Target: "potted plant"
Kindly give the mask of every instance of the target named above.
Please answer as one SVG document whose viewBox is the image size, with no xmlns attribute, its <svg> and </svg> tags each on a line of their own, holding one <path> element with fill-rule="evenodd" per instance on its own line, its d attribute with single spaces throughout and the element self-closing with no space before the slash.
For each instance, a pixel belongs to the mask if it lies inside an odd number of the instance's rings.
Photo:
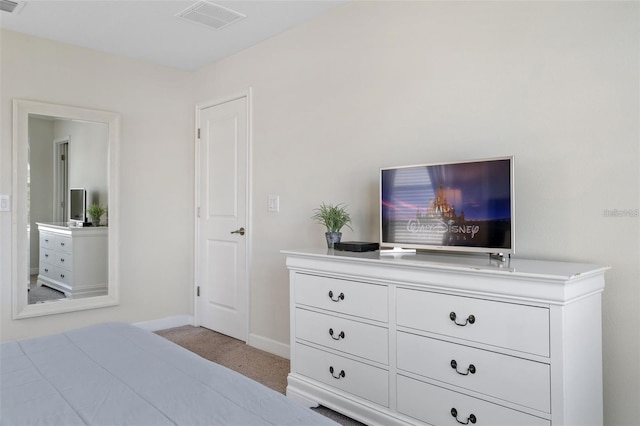
<svg viewBox="0 0 640 426">
<path fill-rule="evenodd" d="M 333 248 L 335 243 L 340 242 L 342 234 L 341 230 L 345 225 L 350 229 L 352 229 L 350 225 L 351 221 L 350 215 L 347 210 L 347 206 L 343 204 L 339 204 L 335 205 L 322 203 L 318 208 L 314 209 L 315 213 L 312 218 L 318 223 L 325 226 L 327 231 L 325 234 L 328 247 Z"/>
<path fill-rule="evenodd" d="M 106 212 L 106 208 L 98 204 L 93 204 L 87 208 L 87 214 L 91 217 L 93 226 L 99 226 L 101 216 Z"/>
</svg>

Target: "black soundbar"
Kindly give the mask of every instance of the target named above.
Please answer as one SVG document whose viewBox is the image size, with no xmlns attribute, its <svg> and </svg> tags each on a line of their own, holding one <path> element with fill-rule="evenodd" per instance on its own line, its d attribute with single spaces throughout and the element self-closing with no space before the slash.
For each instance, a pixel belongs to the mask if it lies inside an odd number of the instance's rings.
<svg viewBox="0 0 640 426">
<path fill-rule="evenodd" d="M 334 246 L 335 249 L 343 251 L 360 252 L 374 251 L 379 249 L 379 243 L 365 242 L 350 241 L 346 242 L 335 243 Z"/>
</svg>

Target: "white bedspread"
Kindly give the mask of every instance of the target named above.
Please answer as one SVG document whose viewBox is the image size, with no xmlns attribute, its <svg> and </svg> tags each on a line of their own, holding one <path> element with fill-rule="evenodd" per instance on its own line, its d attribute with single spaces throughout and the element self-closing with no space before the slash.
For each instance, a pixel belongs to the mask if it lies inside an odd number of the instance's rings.
<svg viewBox="0 0 640 426">
<path fill-rule="evenodd" d="M 277 392 L 222 366 L 209 361 L 155 334 L 124 323 L 108 323 L 50 336 L 22 341 L 3 343 L 0 347 L 0 424 L 9 426 L 34 425 L 231 425 L 331 425 L 335 423 Z"/>
</svg>

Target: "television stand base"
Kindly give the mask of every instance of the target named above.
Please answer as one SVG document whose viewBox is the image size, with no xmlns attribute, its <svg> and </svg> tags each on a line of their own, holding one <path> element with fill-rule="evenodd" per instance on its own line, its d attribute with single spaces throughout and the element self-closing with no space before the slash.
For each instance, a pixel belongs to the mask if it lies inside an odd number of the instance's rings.
<svg viewBox="0 0 640 426">
<path fill-rule="evenodd" d="M 416 254 L 416 249 L 407 249 L 399 247 L 394 247 L 391 249 L 383 249 L 379 250 L 380 255 L 393 255 L 412 254 Z"/>
<path fill-rule="evenodd" d="M 510 255 L 506 255 L 502 253 L 489 253 L 490 261 L 507 262 L 510 260 Z"/>
</svg>

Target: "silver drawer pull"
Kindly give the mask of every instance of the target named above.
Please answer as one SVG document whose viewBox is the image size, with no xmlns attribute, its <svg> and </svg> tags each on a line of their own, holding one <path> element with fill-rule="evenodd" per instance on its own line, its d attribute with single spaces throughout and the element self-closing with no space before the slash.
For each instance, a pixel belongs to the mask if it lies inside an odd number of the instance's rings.
<svg viewBox="0 0 640 426">
<path fill-rule="evenodd" d="M 328 294 L 329 298 L 334 302 L 339 302 L 340 300 L 344 300 L 345 296 L 344 297 L 344 293 L 341 292 L 337 297 L 338 298 L 334 299 L 334 295 L 333 291 L 330 290 Z"/>
<path fill-rule="evenodd" d="M 450 364 L 451 368 L 455 370 L 458 374 L 462 375 L 475 374 L 476 372 L 476 367 L 472 364 L 469 365 L 466 372 L 462 372 L 458 371 L 457 367 L 457 363 L 456 360 L 451 360 Z"/>
<path fill-rule="evenodd" d="M 474 414 L 470 414 L 466 421 L 467 422 L 460 421 L 457 416 L 458 416 L 457 410 L 453 407 L 451 410 L 451 415 L 455 418 L 457 422 L 461 424 L 466 425 L 470 423 L 475 424 L 477 420 L 476 416 Z"/>
<path fill-rule="evenodd" d="M 329 369 L 331 375 L 336 379 L 338 379 L 338 380 L 345 377 L 345 371 L 343 370 L 342 369 L 338 375 L 334 375 L 334 369 L 331 365 Z"/>
<path fill-rule="evenodd" d="M 334 330 L 331 328 L 330 327 L 329 332 L 330 336 L 335 340 L 345 339 L 345 335 L 344 331 L 341 331 L 338 335 L 338 337 L 334 337 Z"/>
<path fill-rule="evenodd" d="M 450 320 L 454 322 L 456 325 L 461 326 L 465 326 L 468 324 L 474 324 L 476 320 L 474 315 L 469 315 L 465 321 L 464 323 L 458 323 L 456 320 L 457 316 L 455 312 L 451 312 L 449 316 Z"/>
</svg>

